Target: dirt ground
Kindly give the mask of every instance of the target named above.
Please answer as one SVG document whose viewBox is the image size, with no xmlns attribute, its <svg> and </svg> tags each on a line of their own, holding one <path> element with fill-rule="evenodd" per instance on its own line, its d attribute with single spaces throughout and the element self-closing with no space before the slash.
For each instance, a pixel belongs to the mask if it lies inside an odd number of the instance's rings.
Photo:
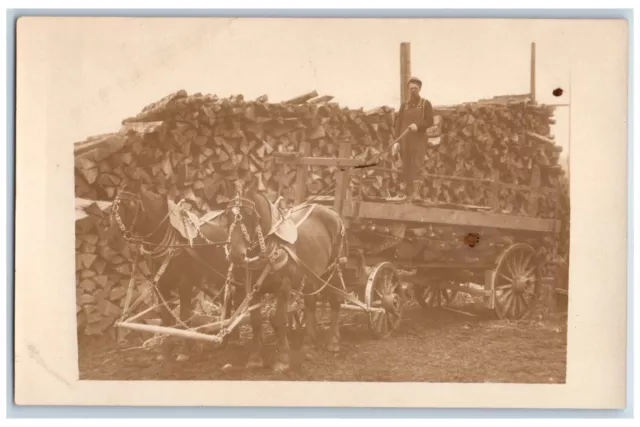
<svg viewBox="0 0 640 427">
<path fill-rule="evenodd" d="M 242 329 L 240 341 L 231 342 L 226 349 L 204 348 L 187 362 L 161 362 L 157 360 L 158 350 L 130 349 L 141 344 L 142 338 L 128 337 L 129 342 L 120 346 L 103 339 L 83 339 L 79 344 L 80 379 L 103 380 L 271 380 L 344 381 L 454 382 L 564 383 L 566 371 L 566 321 L 561 315 L 552 320 L 538 321 L 534 320 L 515 322 L 496 320 L 495 316 L 477 307 L 454 307 L 476 314 L 472 316 L 443 309 L 426 310 L 412 304 L 405 309 L 402 323 L 391 337 L 378 341 L 369 334 L 366 315 L 349 312 L 342 315 L 340 353 L 333 354 L 321 349 L 315 359 L 302 361 L 298 352 L 300 335 L 292 333 L 292 371 L 278 376 L 267 368 L 251 371 L 243 369 L 248 353 L 247 341 L 250 337 L 250 329 Z M 271 328 L 265 329 L 266 352 L 269 359 L 273 357 L 275 346 Z M 322 312 L 321 321 L 328 318 L 328 312 Z"/>
</svg>

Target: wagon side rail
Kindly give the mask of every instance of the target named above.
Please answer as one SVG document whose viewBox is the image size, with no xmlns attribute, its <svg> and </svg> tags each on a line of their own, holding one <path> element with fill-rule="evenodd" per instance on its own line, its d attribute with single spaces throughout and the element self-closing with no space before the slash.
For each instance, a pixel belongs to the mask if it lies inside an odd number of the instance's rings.
<svg viewBox="0 0 640 427">
<path fill-rule="evenodd" d="M 310 157 L 311 147 L 310 142 L 301 142 L 300 151 L 294 152 L 274 153 L 277 162 L 285 164 L 295 165 L 297 169 L 294 194 L 294 206 L 303 203 L 307 198 L 307 188 L 308 170 L 309 166 L 332 166 L 340 168 L 337 173 L 333 204 L 335 210 L 346 220 L 352 198 L 350 187 L 350 170 L 359 167 L 363 167 L 361 160 L 351 158 L 351 142 L 341 142 L 338 157 Z M 429 173 L 423 175 L 435 179 L 479 183 L 487 184 L 490 189 L 490 197 L 489 204 L 486 208 L 493 212 L 500 212 L 500 191 L 506 189 L 528 193 L 528 199 L 526 211 L 528 217 L 535 218 L 539 215 L 540 196 L 551 195 L 555 198 L 555 219 L 559 219 L 560 193 L 559 187 L 541 187 L 541 172 L 539 166 L 534 166 L 532 177 L 529 185 L 512 184 L 500 181 L 499 171 L 494 172 L 491 178 L 479 178 Z M 368 165 L 364 165 L 369 170 L 397 173 L 401 171 L 395 169 Z"/>
</svg>

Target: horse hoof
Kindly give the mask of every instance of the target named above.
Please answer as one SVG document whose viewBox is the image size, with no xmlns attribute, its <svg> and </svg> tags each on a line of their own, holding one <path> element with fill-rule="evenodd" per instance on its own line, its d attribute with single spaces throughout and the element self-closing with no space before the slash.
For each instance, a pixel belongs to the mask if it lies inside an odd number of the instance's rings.
<svg viewBox="0 0 640 427">
<path fill-rule="evenodd" d="M 263 361 L 259 358 L 250 358 L 247 363 L 246 366 L 247 369 L 258 369 L 263 368 Z"/>
<path fill-rule="evenodd" d="M 312 360 L 316 359 L 317 355 L 316 350 L 310 347 L 303 347 L 301 350 L 302 354 L 306 360 Z"/>
<path fill-rule="evenodd" d="M 273 368 L 273 371 L 276 373 L 284 373 L 288 371 L 289 369 L 289 364 L 288 364 L 281 362 L 276 362 Z"/>
<path fill-rule="evenodd" d="M 327 347 L 328 351 L 334 353 L 338 353 L 340 350 L 339 344 L 337 343 L 329 343 Z"/>
<path fill-rule="evenodd" d="M 156 359 L 157 361 L 162 362 L 166 361 L 167 359 L 165 355 L 161 354 L 156 357 Z"/>
<path fill-rule="evenodd" d="M 179 354 L 176 359 L 179 362 L 184 362 L 189 360 L 189 356 L 185 354 Z"/>
</svg>

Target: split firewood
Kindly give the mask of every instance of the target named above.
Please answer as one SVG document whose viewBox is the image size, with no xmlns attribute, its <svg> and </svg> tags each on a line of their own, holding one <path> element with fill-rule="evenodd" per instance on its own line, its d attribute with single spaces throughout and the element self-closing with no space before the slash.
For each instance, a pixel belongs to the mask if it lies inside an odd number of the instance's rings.
<svg viewBox="0 0 640 427">
<path fill-rule="evenodd" d="M 374 166 L 352 170 L 350 174 L 351 193 L 355 197 L 383 200 L 406 195 L 401 156 L 392 156 L 390 148 L 395 138 L 396 110 L 385 106 L 366 111 L 342 108 L 329 96 L 319 96 L 315 90 L 280 103 L 268 102 L 266 95 L 253 101 L 237 95 L 228 98 L 178 91 L 148 105 L 136 116 L 125 119 L 117 132 L 93 137 L 75 145 L 75 190 L 77 198 L 112 201 L 122 183 L 136 179 L 175 201 L 183 198 L 190 201 L 197 215 L 221 208 L 233 197 L 233 181 L 244 173 L 254 176 L 262 187 L 285 199 L 283 205 L 290 206 L 295 197 L 296 167 L 276 162 L 275 153 L 299 153 L 302 141 L 310 144 L 310 155 L 317 157 L 338 157 L 341 142 L 352 142 L 351 157 L 364 163 L 375 162 Z M 525 96 L 495 98 L 454 106 L 434 108 L 435 121 L 425 136 L 426 151 L 420 191 L 425 204 L 480 207 L 496 213 L 559 219 L 568 224 L 569 212 L 567 177 L 559 164 L 562 149 L 556 145 L 550 131 L 553 120 L 553 107 L 529 103 Z M 132 268 L 133 247 L 121 254 L 116 253 L 103 242 L 109 208 L 95 210 L 76 222 L 76 270 L 78 291 L 77 306 L 86 331 L 97 331 L 109 324 L 114 306 L 123 307 Z M 310 167 L 305 189 L 309 196 L 332 196 L 340 169 L 336 167 Z M 464 249 L 451 248 L 447 251 L 424 244 L 421 248 L 423 259 L 463 259 Z M 140 277 L 150 271 L 150 266 L 139 265 L 134 269 Z M 415 248 L 400 245 L 400 253 L 411 257 Z M 489 257 L 503 246 L 494 246 L 480 258 Z M 457 237 L 444 233 L 441 240 L 452 241 Z M 543 246 L 552 255 L 553 242 Z M 568 252 L 567 243 L 556 250 Z M 143 281 L 134 291 L 140 296 Z"/>
</svg>

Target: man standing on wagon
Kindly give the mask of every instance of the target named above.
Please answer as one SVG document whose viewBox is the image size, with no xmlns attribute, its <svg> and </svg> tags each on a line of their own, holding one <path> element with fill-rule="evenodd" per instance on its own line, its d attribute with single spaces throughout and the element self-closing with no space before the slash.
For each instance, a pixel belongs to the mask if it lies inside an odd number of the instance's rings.
<svg viewBox="0 0 640 427">
<path fill-rule="evenodd" d="M 407 195 L 410 195 L 410 199 L 417 200 L 421 199 L 420 191 L 423 181 L 420 173 L 424 163 L 427 141 L 428 143 L 427 129 L 434 124 L 433 108 L 431 102 L 419 95 L 422 85 L 421 80 L 412 76 L 408 83 L 409 95 L 408 100 L 400 106 L 395 125 L 395 134 L 397 139 L 408 127 L 409 131 L 399 143 L 403 169 L 403 174 Z"/>
</svg>

